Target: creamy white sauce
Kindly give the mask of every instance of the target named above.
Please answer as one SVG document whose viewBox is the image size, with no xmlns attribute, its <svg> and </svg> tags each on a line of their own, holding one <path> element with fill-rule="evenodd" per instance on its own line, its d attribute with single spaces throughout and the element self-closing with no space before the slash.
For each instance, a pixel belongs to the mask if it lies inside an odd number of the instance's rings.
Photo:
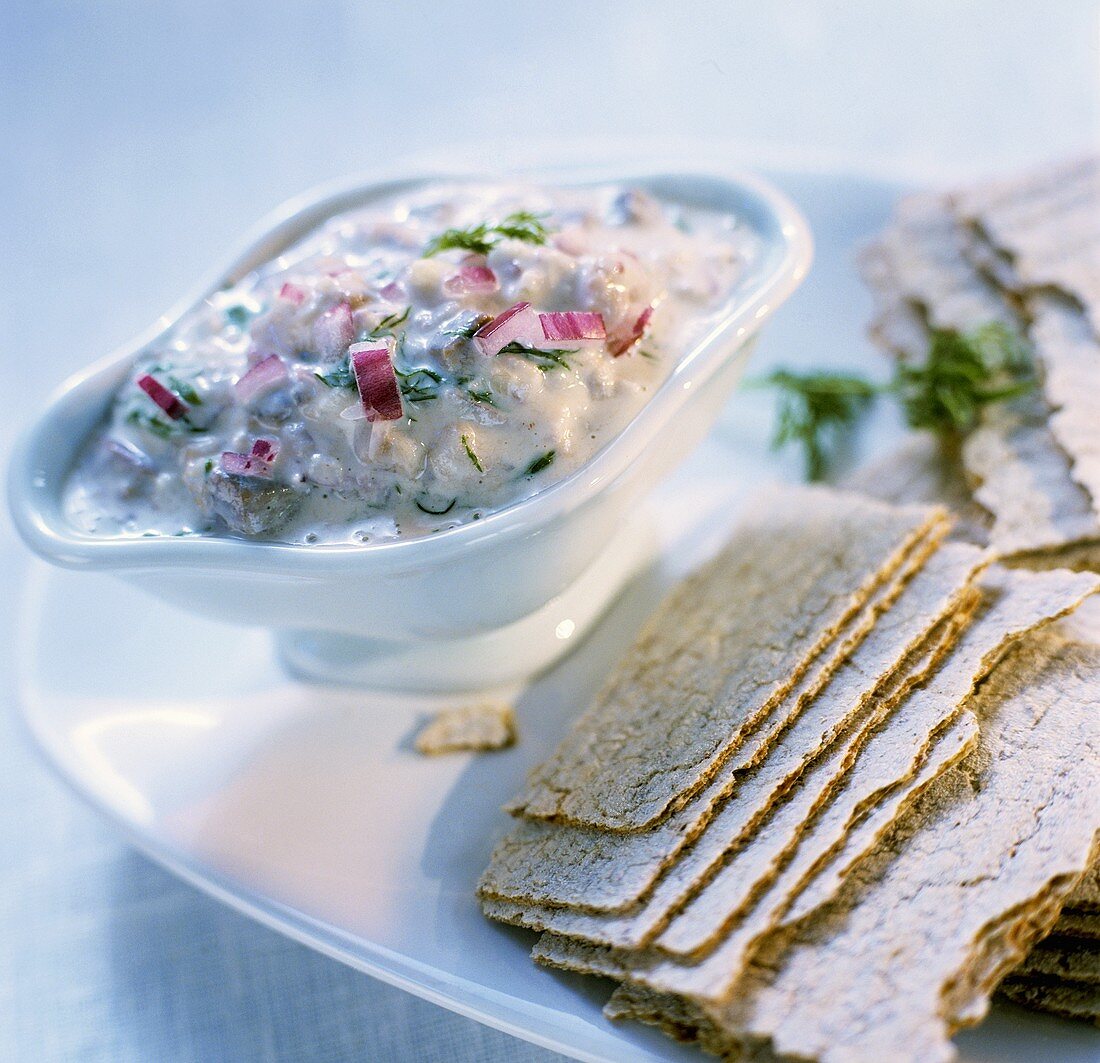
<svg viewBox="0 0 1100 1063">
<path fill-rule="evenodd" d="M 188 314 L 164 341 L 144 353 L 115 399 L 106 423 L 86 445 L 66 485 L 66 511 L 76 527 L 96 535 L 242 535 L 298 543 L 369 542 L 431 533 L 479 518 L 531 495 L 579 468 L 620 431 L 670 372 L 677 358 L 722 306 L 754 246 L 734 217 L 676 208 L 629 189 L 552 190 L 522 186 L 438 185 L 411 198 L 335 217 L 294 248 Z M 473 330 L 520 301 L 540 312 L 579 311 L 601 314 L 608 340 L 521 342 L 521 352 L 486 355 L 470 337 Z M 370 421 L 348 365 L 349 343 L 380 335 L 391 351 L 402 394 L 401 417 Z M 488 233 L 486 254 L 452 249 L 424 254 L 443 231 L 498 224 L 518 210 L 535 214 L 534 242 Z M 236 384 L 251 367 L 276 354 L 286 376 L 244 401 Z M 275 461 L 252 464 L 259 475 L 236 475 L 225 453 L 248 455 L 258 439 L 273 444 Z M 497 287 L 492 291 L 459 291 L 463 266 L 488 268 Z M 183 404 L 166 413 L 136 382 L 149 375 Z M 611 352 L 629 336 L 648 306 L 652 309 L 641 338 L 616 358 Z"/>
</svg>

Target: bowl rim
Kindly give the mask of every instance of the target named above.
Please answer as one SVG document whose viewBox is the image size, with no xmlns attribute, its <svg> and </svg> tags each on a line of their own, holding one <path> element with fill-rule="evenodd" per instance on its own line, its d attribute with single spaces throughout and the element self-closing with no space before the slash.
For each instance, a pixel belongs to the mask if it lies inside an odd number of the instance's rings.
<svg viewBox="0 0 1100 1063">
<path fill-rule="evenodd" d="M 761 256 L 780 251 L 775 267 L 739 300 L 730 304 L 677 362 L 670 373 L 628 422 L 577 470 L 529 496 L 475 520 L 430 535 L 361 544 L 301 544 L 211 536 L 98 537 L 78 532 L 60 517 L 61 478 L 51 496 L 36 475 L 37 457 L 54 438 L 49 431 L 52 419 L 75 393 L 134 359 L 202 301 L 291 246 L 327 218 L 362 203 L 431 182 L 469 183 L 501 180 L 490 171 L 419 164 L 412 173 L 397 168 L 358 174 L 323 183 L 288 199 L 253 224 L 229 255 L 169 310 L 133 338 L 66 379 L 50 395 L 42 412 L 16 442 L 9 469 L 9 508 L 22 538 L 39 554 L 61 564 L 103 568 L 149 568 L 164 565 L 189 568 L 234 566 L 244 570 L 262 569 L 327 574 L 351 564 L 431 564 L 474 546 L 527 532 L 579 507 L 601 488 L 617 480 L 676 413 L 691 390 L 718 371 L 725 359 L 704 357 L 717 341 L 733 332 L 737 349 L 745 345 L 803 281 L 814 256 L 811 231 L 801 212 L 787 196 L 755 173 L 711 167 L 601 163 L 578 166 L 540 167 L 522 171 L 519 180 L 557 185 L 702 180 L 728 185 L 731 196 L 747 197 L 769 219 L 774 245 L 761 247 Z M 48 496 L 58 519 L 53 519 L 41 502 Z M 81 441 L 66 440 L 70 458 Z"/>
</svg>

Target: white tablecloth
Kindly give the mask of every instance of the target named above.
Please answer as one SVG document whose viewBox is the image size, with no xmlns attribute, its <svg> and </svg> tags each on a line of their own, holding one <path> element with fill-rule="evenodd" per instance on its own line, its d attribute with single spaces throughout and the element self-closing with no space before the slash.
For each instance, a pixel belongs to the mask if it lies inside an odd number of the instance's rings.
<svg viewBox="0 0 1100 1063">
<path fill-rule="evenodd" d="M 5 0 L 0 18 L 0 458 L 48 391 L 68 373 L 126 338 L 174 301 L 259 215 L 288 196 L 322 180 L 453 141 L 467 149 L 528 138 L 617 136 L 639 143 L 673 134 L 735 140 L 745 158 L 905 172 L 917 178 L 991 171 L 1100 144 L 1100 14 L 1093 2 L 1023 3 L 1012 0 L 745 4 L 557 0 L 553 3 L 279 3 Z M 0 725 L 0 1058 L 37 1061 L 418 1060 L 546 1059 L 551 1056 L 341 967 L 231 913 L 135 855 L 33 759 L 14 721 L 15 600 L 27 559 L 5 516 L 0 523 Z"/>
</svg>

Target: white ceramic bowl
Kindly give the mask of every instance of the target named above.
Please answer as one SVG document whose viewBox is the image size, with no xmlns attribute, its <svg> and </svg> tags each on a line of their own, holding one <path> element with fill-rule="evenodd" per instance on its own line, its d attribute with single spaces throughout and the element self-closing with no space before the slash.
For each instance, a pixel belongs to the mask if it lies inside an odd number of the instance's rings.
<svg viewBox="0 0 1100 1063">
<path fill-rule="evenodd" d="M 413 189 L 428 178 L 344 183 L 295 199 L 267 218 L 233 259 L 178 308 L 137 339 L 65 383 L 15 451 L 8 488 L 15 522 L 24 539 L 38 554 L 58 565 L 111 572 L 186 609 L 235 623 L 268 627 L 281 633 L 285 660 L 312 677 L 400 686 L 475 686 L 528 674 L 555 659 L 597 617 L 636 566 L 641 548 L 623 538 L 626 519 L 640 498 L 705 436 L 739 378 L 753 337 L 801 281 L 811 262 L 811 239 L 805 220 L 786 198 L 757 177 L 710 177 L 694 173 L 576 172 L 534 175 L 548 183 L 571 184 L 630 181 L 667 200 L 734 213 L 759 236 L 759 248 L 710 330 L 688 350 L 639 414 L 582 469 L 525 500 L 468 524 L 426 538 L 361 545 L 304 546 L 221 537 L 108 539 L 81 534 L 65 520 L 61 500 L 63 482 L 83 442 L 105 416 L 109 403 L 141 350 L 158 339 L 191 307 L 277 255 L 330 216 Z"/>
</svg>

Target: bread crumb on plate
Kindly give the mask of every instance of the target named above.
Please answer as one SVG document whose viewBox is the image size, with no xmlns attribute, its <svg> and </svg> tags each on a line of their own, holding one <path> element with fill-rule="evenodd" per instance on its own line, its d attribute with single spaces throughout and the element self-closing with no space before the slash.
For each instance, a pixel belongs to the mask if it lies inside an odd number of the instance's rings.
<svg viewBox="0 0 1100 1063">
<path fill-rule="evenodd" d="M 484 703 L 446 709 L 436 714 L 415 737 L 415 749 L 419 754 L 431 756 L 455 752 L 497 750 L 513 745 L 516 738 L 515 716 L 512 707 L 504 704 Z"/>
</svg>

